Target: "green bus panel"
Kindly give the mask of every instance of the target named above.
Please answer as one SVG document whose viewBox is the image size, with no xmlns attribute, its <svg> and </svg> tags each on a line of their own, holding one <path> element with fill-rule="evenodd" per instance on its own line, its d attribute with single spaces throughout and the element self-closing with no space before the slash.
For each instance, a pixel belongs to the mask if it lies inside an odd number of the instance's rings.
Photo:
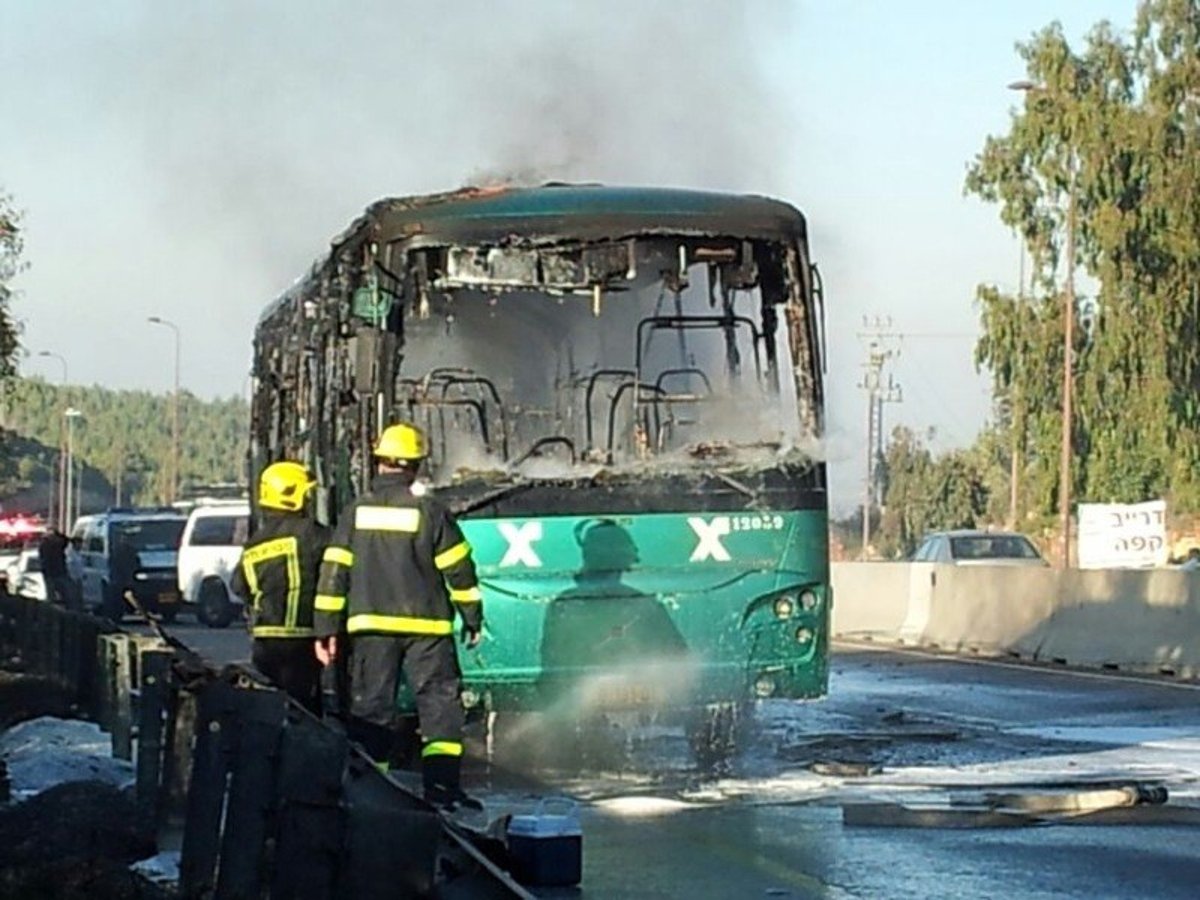
<svg viewBox="0 0 1200 900">
<path fill-rule="evenodd" d="M 477 650 L 460 649 L 467 705 L 483 702 L 495 710 L 618 709 L 651 705 L 684 706 L 767 697 L 812 698 L 826 693 L 830 602 L 826 514 L 822 511 L 768 511 L 737 514 L 642 514 L 614 517 L 550 517 L 465 520 L 462 524 L 478 568 L 485 606 L 485 636 Z"/>
</svg>

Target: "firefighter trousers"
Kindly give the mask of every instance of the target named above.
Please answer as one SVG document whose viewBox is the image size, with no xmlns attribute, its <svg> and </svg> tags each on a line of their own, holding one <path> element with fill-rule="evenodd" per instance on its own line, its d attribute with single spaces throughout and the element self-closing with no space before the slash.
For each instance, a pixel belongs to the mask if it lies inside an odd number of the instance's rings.
<svg viewBox="0 0 1200 900">
<path fill-rule="evenodd" d="M 320 679 L 322 667 L 315 654 L 314 641 L 310 638 L 257 638 L 253 641 L 252 662 L 255 668 L 262 673 L 275 685 L 317 716 L 321 715 L 321 694 Z"/>
<path fill-rule="evenodd" d="M 402 671 L 414 695 L 423 743 L 446 742 L 461 743 L 464 717 L 461 701 L 461 673 L 452 636 L 355 634 L 350 636 L 350 653 L 348 675 L 350 733 L 376 761 L 387 762 L 391 751 L 397 720 L 396 697 Z"/>
</svg>

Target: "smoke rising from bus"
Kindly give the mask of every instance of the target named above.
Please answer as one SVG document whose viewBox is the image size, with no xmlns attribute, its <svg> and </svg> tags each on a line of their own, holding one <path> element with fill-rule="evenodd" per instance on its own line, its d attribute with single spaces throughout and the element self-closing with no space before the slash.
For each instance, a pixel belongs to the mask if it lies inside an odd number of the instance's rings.
<svg viewBox="0 0 1200 900">
<path fill-rule="evenodd" d="M 133 26 L 94 54 L 97 74 L 122 85 L 108 100 L 139 137 L 145 166 L 156 175 L 151 205 L 177 235 L 187 275 L 173 288 L 212 304 L 202 271 L 185 261 L 203 248 L 253 275 L 233 295 L 222 290 L 214 300 L 244 310 L 272 297 L 307 263 L 310 250 L 377 197 L 447 189 L 469 182 L 527 182 L 561 179 L 699 187 L 786 195 L 783 107 L 766 86 L 759 56 L 786 14 L 775 4 L 635 2 L 572 4 L 470 0 L 452 5 L 366 1 L 342 9 L 316 3 L 209 3 L 186 15 L 175 5 L 146 4 Z"/>
</svg>

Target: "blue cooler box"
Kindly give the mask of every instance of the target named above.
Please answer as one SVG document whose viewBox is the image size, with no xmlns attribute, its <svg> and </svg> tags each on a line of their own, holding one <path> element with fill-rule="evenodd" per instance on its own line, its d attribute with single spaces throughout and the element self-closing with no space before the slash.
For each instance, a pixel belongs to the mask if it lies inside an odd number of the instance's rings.
<svg viewBox="0 0 1200 900">
<path fill-rule="evenodd" d="M 577 803 L 567 798 L 548 798 L 541 801 L 532 814 L 514 815 L 509 822 L 506 833 L 513 875 L 520 883 L 533 886 L 566 886 L 579 884 L 582 877 L 582 834 Z"/>
</svg>

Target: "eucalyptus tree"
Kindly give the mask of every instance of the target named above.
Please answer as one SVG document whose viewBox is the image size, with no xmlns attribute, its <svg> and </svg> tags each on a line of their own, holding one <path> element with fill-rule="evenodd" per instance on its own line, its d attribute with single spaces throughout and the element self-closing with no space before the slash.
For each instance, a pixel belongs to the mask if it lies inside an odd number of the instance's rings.
<svg viewBox="0 0 1200 900">
<path fill-rule="evenodd" d="M 1036 513 L 1054 508 L 1059 468 L 1066 279 L 1074 275 L 1082 288 L 1071 313 L 1079 326 L 1070 356 L 1076 383 L 1074 495 L 1084 500 L 1129 501 L 1167 494 L 1183 510 L 1200 506 L 1196 466 L 1200 459 L 1200 349 L 1197 340 L 1200 237 L 1200 13 L 1192 0 L 1149 0 L 1140 5 L 1134 28 L 1127 36 L 1100 22 L 1076 52 L 1057 25 L 1050 25 L 1017 48 L 1025 65 L 1024 96 L 1006 134 L 989 137 L 967 172 L 966 191 L 998 205 L 1001 220 L 1019 234 L 1033 262 L 1031 290 L 1017 297 L 984 285 L 978 292 L 982 332 L 976 351 L 977 364 L 992 374 L 994 391 L 1013 409 L 1008 421 L 1024 474 L 1022 502 Z M 1078 271 L 1069 273 L 1063 257 L 1072 237 L 1077 249 Z"/>
<path fill-rule="evenodd" d="M 19 345 L 19 328 L 13 317 L 11 305 L 14 294 L 12 282 L 24 266 L 22 255 L 24 247 L 23 233 L 20 213 L 14 206 L 12 198 L 0 190 L 0 377 L 11 376 L 15 371 L 16 356 Z"/>
</svg>

